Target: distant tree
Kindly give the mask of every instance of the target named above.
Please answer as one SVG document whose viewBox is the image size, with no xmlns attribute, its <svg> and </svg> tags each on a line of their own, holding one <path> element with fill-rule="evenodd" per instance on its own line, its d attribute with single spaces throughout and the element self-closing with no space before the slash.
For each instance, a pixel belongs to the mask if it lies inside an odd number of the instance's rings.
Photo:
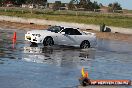
<svg viewBox="0 0 132 88">
<path fill-rule="evenodd" d="M 80 0 L 78 7 L 81 8 L 82 8 L 86 9 L 88 6 L 89 1 L 85 0 Z"/>
<path fill-rule="evenodd" d="M 3 0 L 0 0 L 0 6 L 2 6 Z"/>
<path fill-rule="evenodd" d="M 88 4 L 86 5 L 84 5 L 85 10 L 91 10 L 91 12 L 94 8 L 94 6 L 92 2 L 90 1 L 86 3 Z"/>
<path fill-rule="evenodd" d="M 111 7 L 112 7 L 113 4 L 111 3 L 110 2 L 108 6 Z"/>
<path fill-rule="evenodd" d="M 101 3 L 100 2 L 99 7 L 103 7 L 103 4 Z"/>
<path fill-rule="evenodd" d="M 79 4 L 79 1 L 77 0 L 71 0 L 70 3 L 75 4 Z"/>
<path fill-rule="evenodd" d="M 75 5 L 74 7 L 75 3 L 74 5 L 71 1 L 68 5 L 68 9 L 73 10 L 75 9 Z"/>
<path fill-rule="evenodd" d="M 46 5 L 47 1 L 48 0 L 34 0 L 34 3 L 40 5 Z"/>
<path fill-rule="evenodd" d="M 93 6 L 94 9 L 99 9 L 100 7 L 96 1 L 94 1 Z"/>
<path fill-rule="evenodd" d="M 25 4 L 26 1 L 24 0 L 14 0 L 14 4 L 19 5 Z"/>
<path fill-rule="evenodd" d="M 79 2 L 78 0 L 71 0 L 68 5 L 68 9 L 73 10 L 77 10 Z"/>
<path fill-rule="evenodd" d="M 14 4 L 15 1 L 13 0 L 0 0 L 0 5 L 3 6 L 5 6 L 8 2 L 9 4 L 9 2 Z"/>
<path fill-rule="evenodd" d="M 55 10 L 59 10 L 59 9 L 61 6 L 61 1 L 55 1 L 53 8 Z"/>
<path fill-rule="evenodd" d="M 61 7 L 65 7 L 65 3 L 61 3 Z"/>
<path fill-rule="evenodd" d="M 80 1 L 76 0 L 71 0 L 69 4 L 70 9 L 71 8 L 74 8 L 75 5 L 78 9 L 79 8 L 84 8 L 86 10 L 90 10 L 99 9 L 100 7 L 97 2 L 92 2 L 89 0 L 78 0 Z M 75 4 L 74 3 L 74 2 L 78 2 Z"/>
<path fill-rule="evenodd" d="M 122 9 L 121 5 L 117 2 L 113 3 L 111 3 L 108 5 L 110 9 L 110 10 L 114 11 L 115 10 L 122 10 Z"/>
<path fill-rule="evenodd" d="M 47 0 L 25 0 L 26 4 L 31 4 L 44 5 L 45 6 L 47 2 Z"/>
<path fill-rule="evenodd" d="M 47 1 L 48 0 L 0 0 L 0 5 L 2 5 L 2 3 L 9 2 L 9 1 L 13 2 L 13 4 L 17 5 L 26 4 L 24 3 L 29 4 L 35 4 L 42 5 L 46 5 Z"/>
<path fill-rule="evenodd" d="M 84 5 L 88 4 L 87 0 L 80 0 L 79 5 Z"/>
</svg>

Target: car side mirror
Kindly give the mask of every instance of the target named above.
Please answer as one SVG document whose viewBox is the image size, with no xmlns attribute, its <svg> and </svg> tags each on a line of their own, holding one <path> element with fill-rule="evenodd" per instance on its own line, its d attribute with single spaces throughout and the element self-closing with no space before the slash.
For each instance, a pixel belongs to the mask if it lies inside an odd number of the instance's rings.
<svg viewBox="0 0 132 88">
<path fill-rule="evenodd" d="M 65 32 L 61 32 L 62 35 L 65 35 Z"/>
</svg>

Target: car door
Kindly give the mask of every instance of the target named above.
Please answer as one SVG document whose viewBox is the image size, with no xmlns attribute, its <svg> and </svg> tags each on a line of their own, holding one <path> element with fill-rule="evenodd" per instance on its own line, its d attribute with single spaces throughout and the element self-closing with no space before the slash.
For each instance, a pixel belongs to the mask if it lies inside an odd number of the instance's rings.
<svg viewBox="0 0 132 88">
<path fill-rule="evenodd" d="M 74 40 L 73 43 L 74 46 L 80 45 L 80 44 L 82 40 L 82 33 L 80 33 L 77 29 L 73 29 L 72 32 L 73 33 L 69 36 Z"/>
<path fill-rule="evenodd" d="M 73 44 L 72 38 L 70 36 L 72 28 L 66 28 L 64 29 L 63 29 L 60 33 L 58 37 L 58 41 L 59 45 L 69 45 Z"/>
<path fill-rule="evenodd" d="M 60 42 L 65 45 L 70 45 L 71 46 L 80 44 L 78 43 L 78 39 L 81 34 L 77 29 L 69 28 L 67 28 L 63 30 L 60 32 L 64 32 L 66 33 L 61 35 L 63 36 L 60 38 L 62 38 Z"/>
</svg>

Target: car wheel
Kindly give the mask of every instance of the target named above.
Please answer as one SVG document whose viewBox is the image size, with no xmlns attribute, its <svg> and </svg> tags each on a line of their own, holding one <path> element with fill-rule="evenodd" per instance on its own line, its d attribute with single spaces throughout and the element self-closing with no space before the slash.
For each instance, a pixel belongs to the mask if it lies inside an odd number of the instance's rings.
<svg viewBox="0 0 132 88">
<path fill-rule="evenodd" d="M 52 37 L 46 37 L 43 42 L 43 45 L 46 46 L 53 46 L 54 45 L 54 41 L 53 41 Z"/>
<path fill-rule="evenodd" d="M 33 45 L 37 45 L 37 43 L 33 42 L 30 43 Z"/>
<path fill-rule="evenodd" d="M 86 40 L 82 42 L 80 46 L 81 49 L 85 49 L 90 48 L 90 44 L 88 40 L 87 42 Z"/>
<path fill-rule="evenodd" d="M 37 43 L 33 42 L 32 41 L 30 47 L 37 47 L 38 46 Z"/>
</svg>

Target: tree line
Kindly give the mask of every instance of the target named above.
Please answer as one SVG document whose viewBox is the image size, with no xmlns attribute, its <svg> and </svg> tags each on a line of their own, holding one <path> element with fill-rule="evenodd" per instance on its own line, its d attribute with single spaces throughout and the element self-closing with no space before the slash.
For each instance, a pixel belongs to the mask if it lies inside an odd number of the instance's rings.
<svg viewBox="0 0 132 88">
<path fill-rule="evenodd" d="M 0 0 L 0 5 L 4 5 L 3 6 L 6 4 L 11 3 L 15 5 L 29 4 L 36 4 L 45 5 L 47 2 L 47 0 Z"/>
<path fill-rule="evenodd" d="M 100 3 L 99 5 L 96 1 L 92 2 L 89 0 L 71 0 L 69 3 L 68 8 L 72 10 L 75 10 L 79 8 L 83 8 L 84 10 L 88 10 L 99 9 L 100 7 Z"/>
<path fill-rule="evenodd" d="M 71 0 L 69 3 L 68 8 L 72 10 L 75 10 L 79 8 L 83 8 L 84 10 L 88 10 L 93 11 L 95 9 L 99 9 L 104 6 L 103 5 L 102 3 L 97 3 L 96 1 L 92 2 L 89 0 Z M 113 2 L 115 3 L 111 3 L 108 5 L 109 11 L 118 10 L 122 10 L 122 9 L 121 5 L 117 2 Z"/>
<path fill-rule="evenodd" d="M 71 0 L 68 4 L 68 9 L 71 10 L 79 10 L 79 9 L 87 11 L 93 11 L 97 9 L 99 9 L 103 7 L 106 7 L 102 5 L 104 4 L 100 3 L 95 2 L 97 1 L 92 2 L 89 0 Z M 117 2 L 113 2 L 115 3 L 111 3 L 107 6 L 109 11 L 109 12 L 113 12 L 115 10 L 122 10 L 122 9 L 121 5 Z M 63 2 L 62 4 L 61 1 L 55 1 L 53 8 L 54 10 L 58 10 L 60 7 L 64 7 L 65 6 Z"/>
<path fill-rule="evenodd" d="M 93 2 L 89 0 L 71 0 L 68 4 L 68 9 L 71 10 L 79 10 L 77 9 L 82 8 L 84 10 L 88 10 L 93 11 L 95 9 L 101 9 L 99 8 L 103 7 L 102 3 L 98 3 L 95 1 Z M 3 5 L 7 3 L 11 2 L 15 5 L 30 4 L 47 5 L 45 4 L 47 4 L 47 0 L 0 0 L 0 5 Z M 122 10 L 122 9 L 121 5 L 117 2 L 113 3 L 110 3 L 108 6 L 108 7 L 110 11 L 117 10 Z M 62 4 L 61 1 L 55 1 L 53 8 L 53 9 L 57 10 L 61 7 L 64 7 L 65 6 L 63 2 Z"/>
</svg>

